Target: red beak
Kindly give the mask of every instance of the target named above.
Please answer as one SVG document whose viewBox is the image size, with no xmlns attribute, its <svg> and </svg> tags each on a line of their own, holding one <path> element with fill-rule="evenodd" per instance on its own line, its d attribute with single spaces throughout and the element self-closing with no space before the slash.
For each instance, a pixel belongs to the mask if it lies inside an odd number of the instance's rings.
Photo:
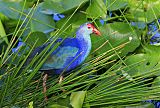
<svg viewBox="0 0 160 108">
<path fill-rule="evenodd" d="M 95 28 L 93 28 L 93 33 L 99 36 L 101 36 L 101 34 L 99 30 Z"/>
</svg>

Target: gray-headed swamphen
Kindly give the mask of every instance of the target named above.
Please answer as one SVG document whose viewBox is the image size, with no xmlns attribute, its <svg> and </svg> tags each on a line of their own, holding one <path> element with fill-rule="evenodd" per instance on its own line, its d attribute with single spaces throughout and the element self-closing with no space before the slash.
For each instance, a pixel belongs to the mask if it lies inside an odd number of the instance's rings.
<svg viewBox="0 0 160 108">
<path fill-rule="evenodd" d="M 55 43 L 57 42 L 61 42 L 61 43 L 51 54 L 44 63 L 40 69 L 41 70 L 45 71 L 52 70 L 53 73 L 60 74 L 65 70 L 65 72 L 68 72 L 80 65 L 86 58 L 89 54 L 91 49 L 91 41 L 90 34 L 94 33 L 95 34 L 99 36 L 102 34 L 96 29 L 92 23 L 86 23 L 82 25 L 81 25 L 76 32 L 76 37 L 74 38 L 66 38 L 64 39 L 60 38 L 55 41 Z M 29 61 L 36 55 L 42 52 L 49 44 L 45 44 L 41 46 L 34 49 L 34 50 L 29 57 L 28 60 Z M 47 98 L 45 93 L 46 91 L 46 82 L 48 75 L 47 71 L 45 75 L 44 74 L 43 83 L 44 93 L 47 100 Z M 50 51 L 54 46 L 55 44 L 54 44 L 50 47 Z"/>
</svg>

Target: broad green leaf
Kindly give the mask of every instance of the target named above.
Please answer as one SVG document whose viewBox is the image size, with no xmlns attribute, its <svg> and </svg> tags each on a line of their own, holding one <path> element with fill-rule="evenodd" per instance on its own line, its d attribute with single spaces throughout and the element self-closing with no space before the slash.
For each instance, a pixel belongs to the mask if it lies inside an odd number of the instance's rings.
<svg viewBox="0 0 160 108">
<path fill-rule="evenodd" d="M 0 39 L 1 37 L 0 41 L 1 39 L 4 40 L 8 45 L 8 38 L 6 37 L 6 33 L 4 29 L 3 25 L 1 21 L 1 18 L 0 20 Z M 0 44 L 2 43 L 1 41 Z"/>
<path fill-rule="evenodd" d="M 128 4 L 127 0 L 107 0 L 106 3 L 107 10 L 111 11 L 115 11 L 116 10 L 121 9 L 127 6 Z"/>
<path fill-rule="evenodd" d="M 127 71 L 131 76 L 134 75 L 141 75 L 146 73 L 151 72 L 156 69 L 158 69 L 156 74 L 155 73 L 152 75 L 155 75 L 160 74 L 159 65 L 160 67 L 160 48 L 155 46 L 148 46 L 146 47 L 145 48 L 145 55 L 144 53 L 133 55 L 127 57 L 125 61 L 124 61 L 127 66 L 132 65 L 133 65 L 133 66 L 126 69 L 124 70 Z"/>
<path fill-rule="evenodd" d="M 20 52 L 18 56 L 17 53 L 14 53 L 10 56 L 9 57 L 9 58 L 6 62 L 6 64 L 11 64 L 15 66 L 16 65 L 20 64 L 20 62 L 22 62 L 25 58 L 26 56 L 22 54 L 24 53 L 21 54 Z M 24 51 L 23 50 L 23 52 L 24 52 Z M 13 59 L 14 59 L 14 60 L 13 61 Z"/>
<path fill-rule="evenodd" d="M 113 23 L 107 24 L 99 28 L 102 34 L 102 35 L 103 36 L 99 37 L 92 36 L 92 47 L 93 51 L 97 49 L 99 49 L 95 52 L 98 54 L 100 54 L 107 51 L 112 49 L 121 45 L 122 47 L 123 48 L 119 48 L 121 49 L 116 52 L 120 55 L 118 56 L 123 56 L 129 53 L 129 52 L 133 52 L 140 44 L 139 35 L 137 31 L 133 28 L 131 28 L 131 26 L 129 24 L 120 22 L 117 22 Z"/>
<path fill-rule="evenodd" d="M 86 23 L 87 21 L 86 15 L 85 15 L 81 13 L 77 13 L 73 15 L 74 16 L 70 18 L 70 16 L 66 17 L 62 19 L 56 23 L 56 28 L 62 29 L 62 31 L 66 29 L 67 28 L 68 28 L 65 32 L 66 35 L 71 35 L 75 34 L 75 33 L 77 29 L 77 27 L 78 29 L 80 25 Z"/>
<path fill-rule="evenodd" d="M 36 47 L 43 45 L 48 39 L 46 35 L 47 34 L 45 34 L 42 32 L 33 32 L 30 34 L 29 35 L 27 38 L 27 41 L 25 43 L 30 46 L 32 47 L 36 42 L 35 48 Z M 25 38 L 24 37 L 24 39 L 25 39 Z"/>
<path fill-rule="evenodd" d="M 153 87 L 158 86 L 160 86 L 160 76 L 159 76 L 155 78 L 152 84 Z"/>
<path fill-rule="evenodd" d="M 137 75 L 141 75 L 148 72 L 149 70 L 153 68 L 153 66 L 151 66 L 148 60 L 149 58 L 148 59 L 149 56 L 145 54 L 135 54 L 137 55 L 132 55 L 127 57 L 125 61 L 124 61 L 127 66 L 134 65 L 131 67 L 123 70 L 128 73 L 130 73 L 128 74 L 132 76 L 136 75 L 139 76 Z"/>
<path fill-rule="evenodd" d="M 138 29 L 140 29 L 144 30 L 145 29 L 147 24 L 144 22 L 131 22 L 131 25 L 137 28 Z"/>
<path fill-rule="evenodd" d="M 29 104 L 28 108 L 33 108 L 33 101 L 29 102 Z"/>
<path fill-rule="evenodd" d="M 50 31 L 54 29 L 55 22 L 54 21 L 51 15 L 47 15 L 40 12 L 41 8 L 42 3 L 41 5 L 40 3 L 36 9 L 36 11 L 35 11 L 32 19 L 30 23 L 31 24 L 30 27 L 31 25 L 31 30 L 32 32 L 37 31 L 43 32 L 47 31 L 51 30 Z"/>
<path fill-rule="evenodd" d="M 86 91 L 79 91 L 77 92 L 73 92 L 70 97 L 70 104 L 71 104 L 73 108 L 82 108 L 83 103 L 86 95 Z"/>
<path fill-rule="evenodd" d="M 87 17 L 90 18 L 100 18 L 98 17 L 106 18 L 106 10 L 107 12 L 106 7 L 103 0 L 91 0 L 90 6 L 88 7 L 86 11 L 87 13 Z"/>
<path fill-rule="evenodd" d="M 160 67 L 159 69 L 160 65 L 160 47 L 158 46 L 146 45 L 144 48 L 146 55 L 147 53 L 150 58 L 149 60 L 151 61 L 150 64 L 150 65 L 155 67 L 153 67 L 153 71 L 155 68 L 157 71 L 157 73 L 153 74 L 159 76 L 160 74 Z"/>
<path fill-rule="evenodd" d="M 18 20 L 12 19 L 8 19 L 10 20 L 4 21 L 4 26 L 6 30 L 6 34 L 14 33 L 15 30 L 18 23 L 19 23 L 20 26 L 21 22 L 22 21 L 19 22 Z M 8 39 L 12 38 L 10 37 L 9 35 Z M 20 35 L 20 32 L 19 33 Z M 17 34 L 17 36 L 18 36 L 18 35 Z"/>
<path fill-rule="evenodd" d="M 2 53 L 3 55 L 5 51 L 7 47 L 7 46 L 6 42 L 0 39 L 0 59 L 1 61 L 2 55 Z M 1 63 L 2 62 L 0 62 L 0 63 Z"/>
<path fill-rule="evenodd" d="M 71 107 L 70 102 L 70 96 L 64 95 L 58 99 L 57 100 L 56 102 L 52 101 L 53 100 L 49 101 L 49 102 L 47 107 L 52 108 L 53 107 L 54 108 L 58 107 L 56 108 L 70 108 Z M 53 98 L 54 98 L 54 97 L 53 96 Z"/>
<path fill-rule="evenodd" d="M 77 7 L 82 4 L 87 2 L 89 0 L 45 0 L 43 6 L 42 6 L 44 10 L 46 10 L 50 9 L 52 12 L 53 13 L 63 13 L 67 11 Z"/>
<path fill-rule="evenodd" d="M 18 0 L 15 2 L 21 2 L 19 3 L 24 4 L 25 2 L 25 7 L 27 8 L 31 7 L 36 3 L 40 1 L 36 0 Z M 12 1 L 13 0 L 11 0 L 11 1 Z"/>
<path fill-rule="evenodd" d="M 53 104 L 55 105 L 50 105 L 46 108 L 67 108 L 69 107 L 59 105 L 57 104 Z"/>
<path fill-rule="evenodd" d="M 0 1 L 0 13 L 1 13 L 8 17 L 12 19 L 18 19 L 19 18 L 19 14 L 20 13 L 16 12 L 17 11 L 21 11 L 22 9 L 22 5 L 21 7 L 20 3 L 16 2 Z M 14 10 L 15 10 L 16 10 L 15 12 Z"/>
<path fill-rule="evenodd" d="M 0 13 L 0 19 L 3 21 L 1 22 L 6 21 L 8 20 L 8 16 L 7 18 L 4 14 Z"/>
<path fill-rule="evenodd" d="M 60 0 L 45 0 L 42 6 L 43 10 L 48 10 L 49 9 L 54 13 L 60 13 L 65 11 L 65 10 L 62 5 Z"/>
<path fill-rule="evenodd" d="M 159 11 L 160 9 L 159 4 L 160 6 L 160 1 L 147 0 L 143 1 L 135 0 L 130 0 L 128 1 L 129 5 L 130 8 L 129 11 L 130 12 L 133 19 L 136 20 L 145 22 L 149 23 L 160 17 L 160 13 Z"/>
<path fill-rule="evenodd" d="M 119 105 L 115 106 L 109 106 L 106 108 L 155 108 L 154 104 L 152 103 L 142 103 L 138 105 L 134 105 L 122 106 Z"/>
<path fill-rule="evenodd" d="M 142 105 L 132 106 L 128 106 L 123 108 L 155 108 L 155 105 L 152 103 L 143 103 Z"/>
</svg>

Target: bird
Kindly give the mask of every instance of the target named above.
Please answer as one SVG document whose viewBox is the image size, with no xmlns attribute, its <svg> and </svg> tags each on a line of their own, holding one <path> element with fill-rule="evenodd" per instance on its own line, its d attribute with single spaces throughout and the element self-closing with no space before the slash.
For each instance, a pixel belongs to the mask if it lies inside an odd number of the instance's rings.
<svg viewBox="0 0 160 108">
<path fill-rule="evenodd" d="M 98 36 L 102 36 L 100 32 L 92 23 L 88 22 L 84 24 L 83 24 L 77 29 L 76 33 L 76 37 L 74 38 L 69 37 L 64 39 L 60 38 L 57 39 L 52 45 L 49 50 L 50 51 L 55 45 L 55 44 L 59 42 L 60 43 L 59 45 L 49 56 L 39 70 L 44 71 L 48 71 L 52 70 L 53 73 L 54 71 L 54 74 L 62 74 L 62 72 L 69 72 L 74 69 L 78 66 L 82 64 L 89 54 L 90 53 L 92 44 L 91 43 L 91 38 L 90 36 L 92 33 Z M 32 60 L 33 57 L 38 54 L 42 52 L 50 43 L 51 42 L 47 43 L 34 49 L 28 58 L 27 62 Z M 43 93 L 47 92 L 46 91 L 46 83 L 48 75 L 48 73 L 46 73 L 43 78 Z M 46 99 L 47 101 L 47 98 L 45 94 Z"/>
</svg>

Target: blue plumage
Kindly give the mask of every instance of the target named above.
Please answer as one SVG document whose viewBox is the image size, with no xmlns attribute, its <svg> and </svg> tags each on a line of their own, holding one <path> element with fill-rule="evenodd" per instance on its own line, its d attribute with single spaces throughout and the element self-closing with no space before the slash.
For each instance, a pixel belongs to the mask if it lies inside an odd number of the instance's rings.
<svg viewBox="0 0 160 108">
<path fill-rule="evenodd" d="M 55 70 L 53 71 L 59 74 L 66 68 L 66 71 L 68 71 L 74 68 L 78 65 L 79 65 L 81 61 L 80 60 L 80 59 L 82 56 L 77 57 L 80 52 L 82 49 L 80 45 L 80 42 L 75 38 L 66 38 L 58 47 L 48 58 L 44 64 L 42 65 L 41 70 Z M 52 45 L 51 49 L 53 47 Z M 74 58 L 78 57 L 77 58 L 77 59 Z"/>
<path fill-rule="evenodd" d="M 60 39 L 56 40 L 56 42 L 51 46 L 50 50 L 52 49 L 57 42 L 59 42 L 61 43 L 51 54 L 47 59 L 40 69 L 41 70 L 54 70 L 55 73 L 59 74 L 64 71 L 67 72 L 73 69 L 82 63 L 88 55 L 91 49 L 91 43 L 90 34 L 92 33 L 96 33 L 94 34 L 100 35 L 100 33 L 93 25 L 89 23 L 84 23 L 86 24 L 81 25 L 79 29 L 77 30 L 76 34 L 76 38 L 72 38 Z M 31 60 L 30 58 L 33 58 L 38 52 L 38 54 L 44 50 L 49 44 L 50 43 L 48 43 L 36 48 L 32 53 L 29 58 L 29 60 Z"/>
</svg>

